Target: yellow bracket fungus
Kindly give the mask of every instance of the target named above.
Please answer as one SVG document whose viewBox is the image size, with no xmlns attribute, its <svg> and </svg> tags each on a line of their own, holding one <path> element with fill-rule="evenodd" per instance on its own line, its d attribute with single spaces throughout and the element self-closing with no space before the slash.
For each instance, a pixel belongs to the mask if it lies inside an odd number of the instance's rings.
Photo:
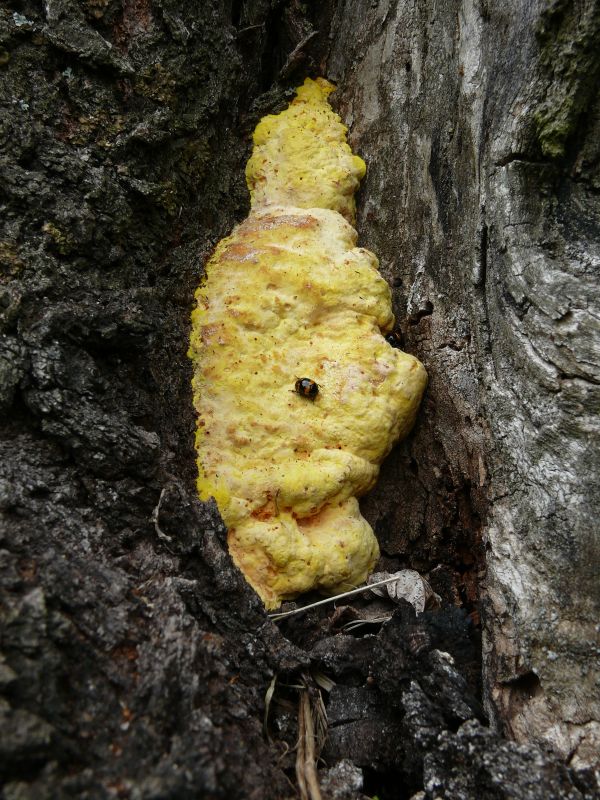
<svg viewBox="0 0 600 800">
<path fill-rule="evenodd" d="M 227 528 L 231 556 L 270 610 L 283 600 L 315 588 L 334 595 L 364 582 L 378 558 L 378 544 L 370 527 L 360 514 L 357 498 L 373 487 L 381 462 L 395 442 L 411 430 L 427 378 L 419 360 L 392 347 L 382 335 L 393 329 L 390 289 L 378 271 L 377 257 L 356 245 L 354 194 L 365 171 L 365 164 L 346 144 L 346 128 L 326 100 L 334 87 L 324 79 L 307 79 L 286 111 L 261 119 L 254 134 L 254 149 L 245 171 L 251 196 L 251 215 L 218 245 L 206 268 L 206 276 L 196 293 L 197 307 L 193 312 L 190 354 L 194 365 L 193 390 L 198 419 L 196 442 L 199 469 L 198 488 L 202 500 L 214 495 Z M 297 381 L 306 377 L 311 396 L 298 390 Z"/>
</svg>

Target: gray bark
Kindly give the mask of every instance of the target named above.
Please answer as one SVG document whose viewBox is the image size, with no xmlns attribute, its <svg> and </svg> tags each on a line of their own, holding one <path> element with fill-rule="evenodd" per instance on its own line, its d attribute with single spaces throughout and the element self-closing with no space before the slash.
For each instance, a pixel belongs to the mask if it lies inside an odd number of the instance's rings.
<svg viewBox="0 0 600 800">
<path fill-rule="evenodd" d="M 296 719 L 283 689 L 272 709 L 271 742 L 263 734 L 264 697 L 272 680 L 295 685 L 317 667 L 338 682 L 329 699 L 328 767 L 349 758 L 364 771 L 363 792 L 387 797 L 503 798 L 594 797 L 600 713 L 596 683 L 598 486 L 593 440 L 598 433 L 597 269 L 598 263 L 598 9 L 590 2 L 513 3 L 343 0 L 310 4 L 264 0 L 233 2 L 16 0 L 0 9 L 1 142 L 0 315 L 0 765 L 3 798 L 292 798 Z M 385 462 L 379 486 L 362 504 L 383 546 L 382 569 L 407 565 L 425 573 L 445 605 L 418 618 L 402 607 L 377 634 L 354 638 L 338 631 L 342 615 L 308 615 L 277 630 L 228 558 L 218 512 L 194 499 L 193 421 L 187 343 L 192 298 L 207 254 L 248 210 L 243 174 L 252 129 L 262 115 L 282 108 L 305 74 L 324 74 L 341 85 L 336 102 L 369 169 L 358 203 L 361 243 L 376 252 L 391 286 L 406 348 L 424 360 L 431 382 L 414 435 Z M 478 609 L 483 619 L 483 696 L 490 719 L 479 708 Z M 360 797 L 353 768 L 337 796 Z"/>
<path fill-rule="evenodd" d="M 574 765 L 597 765 L 600 746 L 598 675 L 598 568 L 600 356 L 598 272 L 600 252 L 598 55 L 600 11 L 595 2 L 494 4 L 469 0 L 436 4 L 381 0 L 366 9 L 359 3 L 345 2 L 335 13 L 328 73 L 342 85 L 340 106 L 352 129 L 352 140 L 369 164 L 358 226 L 365 245 L 377 252 L 392 283 L 409 350 L 422 358 L 431 376 L 429 399 L 410 449 L 413 477 L 397 455 L 402 481 L 395 475 L 380 486 L 370 504 L 373 521 L 391 514 L 395 523 L 388 535 L 387 552 L 415 554 L 411 540 L 425 519 L 422 537 L 430 559 L 445 547 L 439 540 L 456 534 L 457 521 L 440 515 L 440 498 L 454 495 L 458 524 L 476 555 L 480 538 L 486 551 L 475 558 L 488 571 L 480 590 L 484 613 L 484 681 L 488 708 L 499 726 L 517 740 L 545 743 Z"/>
</svg>

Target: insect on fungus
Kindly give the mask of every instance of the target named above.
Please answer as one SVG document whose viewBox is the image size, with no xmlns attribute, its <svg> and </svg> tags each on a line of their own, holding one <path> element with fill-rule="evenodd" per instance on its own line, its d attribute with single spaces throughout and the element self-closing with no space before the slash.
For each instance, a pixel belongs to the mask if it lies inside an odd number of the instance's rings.
<svg viewBox="0 0 600 800">
<path fill-rule="evenodd" d="M 307 378 L 298 378 L 295 383 L 295 392 L 309 399 L 314 400 L 319 392 L 319 387 L 317 383 L 311 379 Z"/>
<path fill-rule="evenodd" d="M 386 340 L 392 347 L 400 349 L 402 348 L 402 333 L 398 330 L 394 330 L 394 331 L 384 337 Z"/>
</svg>

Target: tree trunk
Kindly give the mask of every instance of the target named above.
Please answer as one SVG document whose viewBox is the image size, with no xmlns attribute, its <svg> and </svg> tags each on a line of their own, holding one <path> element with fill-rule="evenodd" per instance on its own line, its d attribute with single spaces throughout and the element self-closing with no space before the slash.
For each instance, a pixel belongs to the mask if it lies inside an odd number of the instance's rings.
<svg viewBox="0 0 600 800">
<path fill-rule="evenodd" d="M 335 680 L 327 705 L 330 727 L 322 777 L 325 797 L 386 797 L 531 798 L 596 796 L 600 725 L 597 664 L 599 467 L 592 439 L 599 434 L 598 268 L 600 114 L 597 93 L 600 12 L 593 0 L 494 4 L 479 0 L 308 3 L 291 0 L 85 0 L 15 0 L 0 10 L 2 216 L 0 238 L 0 505 L 4 516 L 0 534 L 0 774 L 5 798 L 282 798 L 295 796 L 296 702 L 316 708 L 324 674 Z M 230 561 L 216 507 L 196 500 L 190 368 L 186 355 L 193 293 L 210 250 L 248 211 L 244 172 L 252 129 L 262 115 L 281 110 L 304 75 L 322 74 L 340 85 L 334 100 L 368 169 L 358 202 L 360 243 L 377 254 L 391 287 L 405 349 L 424 361 L 431 379 L 415 433 L 386 460 L 380 482 L 362 506 L 380 541 L 383 567 L 419 569 L 442 598 L 443 608 L 419 616 L 402 606 L 384 626 L 363 637 L 342 634 L 329 611 L 276 627 Z M 479 658 L 479 611 L 484 645 Z"/>
<path fill-rule="evenodd" d="M 378 3 L 366 17 L 359 3 L 343 3 L 336 11 L 327 73 L 342 86 L 340 106 L 352 129 L 352 140 L 369 165 L 359 225 L 364 244 L 378 254 L 393 286 L 409 350 L 424 360 L 431 377 L 429 400 L 412 444 L 393 458 L 401 474 L 382 481 L 370 504 L 374 518 L 387 527 L 385 550 L 414 556 L 424 554 L 426 568 L 465 547 L 464 566 L 488 570 L 482 586 L 486 701 L 493 719 L 517 740 L 545 743 L 576 764 L 591 763 L 600 751 L 600 707 L 594 668 L 598 613 L 598 450 L 593 438 L 599 434 L 598 243 L 600 208 L 598 200 L 598 103 L 600 10 L 594 2 L 511 3 L 496 10 L 491 3 Z M 466 593 L 479 576 L 469 567 Z"/>
</svg>

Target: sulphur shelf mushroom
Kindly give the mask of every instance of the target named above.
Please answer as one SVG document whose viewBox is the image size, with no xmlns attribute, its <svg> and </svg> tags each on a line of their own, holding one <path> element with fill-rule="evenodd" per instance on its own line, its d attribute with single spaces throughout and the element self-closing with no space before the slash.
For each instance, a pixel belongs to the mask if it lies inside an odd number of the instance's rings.
<svg viewBox="0 0 600 800">
<path fill-rule="evenodd" d="M 346 140 L 346 129 L 327 101 L 334 87 L 324 79 L 307 79 L 285 112 L 263 118 L 254 132 L 254 148 L 245 173 L 252 198 L 250 216 L 220 242 L 206 267 L 206 275 L 196 293 L 197 306 L 193 312 L 190 354 L 193 361 L 193 395 L 197 414 L 198 491 L 202 500 L 214 496 L 227 527 L 230 555 L 270 610 L 283 600 L 315 588 L 330 595 L 352 588 L 364 581 L 378 560 L 378 545 L 372 530 L 360 513 L 357 499 L 375 484 L 381 462 L 395 442 L 411 429 L 428 378 L 419 360 L 391 346 L 383 336 L 394 328 L 390 290 L 378 271 L 377 256 L 357 245 L 354 195 L 365 172 L 365 162 L 353 154 Z M 308 395 L 296 389 L 303 378 L 319 387 Z"/>
</svg>

